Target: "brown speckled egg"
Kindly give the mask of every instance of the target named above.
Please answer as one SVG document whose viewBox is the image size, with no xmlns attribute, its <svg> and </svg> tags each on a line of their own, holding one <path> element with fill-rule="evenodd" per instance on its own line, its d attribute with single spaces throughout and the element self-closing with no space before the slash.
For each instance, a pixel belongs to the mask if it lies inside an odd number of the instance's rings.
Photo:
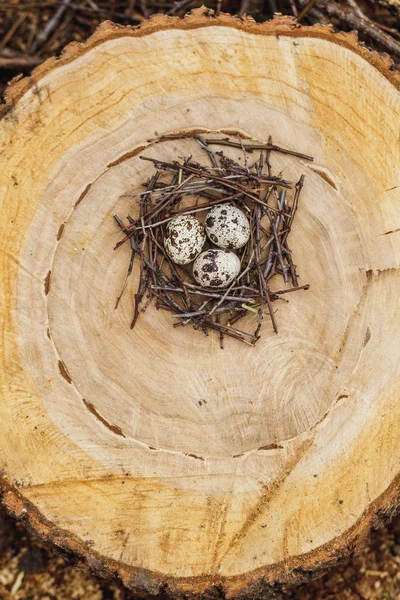
<svg viewBox="0 0 400 600">
<path fill-rule="evenodd" d="M 238 208 L 230 204 L 224 204 L 213 207 L 208 213 L 206 219 L 206 232 L 209 239 L 218 247 L 230 249 L 238 249 L 243 247 L 249 239 L 250 235 L 250 229 L 249 222 L 245 214 Z"/>
<path fill-rule="evenodd" d="M 173 262 L 183 265 L 192 262 L 198 255 L 201 251 L 206 239 L 204 227 L 196 218 L 190 215 L 178 215 L 171 220 L 167 225 L 164 240 L 164 246 L 167 253 Z"/>
<path fill-rule="evenodd" d="M 203 287 L 222 288 L 229 286 L 239 274 L 241 265 L 239 258 L 231 251 L 219 249 L 209 249 L 198 256 L 195 261 L 193 267 L 193 275 L 198 284 Z"/>
</svg>

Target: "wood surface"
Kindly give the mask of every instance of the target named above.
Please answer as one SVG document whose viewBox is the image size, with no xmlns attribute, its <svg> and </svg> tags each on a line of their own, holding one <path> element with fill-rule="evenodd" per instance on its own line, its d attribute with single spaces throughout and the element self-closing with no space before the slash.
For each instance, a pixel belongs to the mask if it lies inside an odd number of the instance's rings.
<svg viewBox="0 0 400 600">
<path fill-rule="evenodd" d="M 353 34 L 336 34 L 321 26 L 299 28 L 291 19 L 280 17 L 265 25 L 199 10 L 182 20 L 157 16 L 135 29 L 105 23 L 85 45 L 70 45 L 60 59 L 50 60 L 10 87 L 0 126 L 0 277 L 1 351 L 0 466 L 3 501 L 9 512 L 25 520 L 43 537 L 100 574 L 120 577 L 127 587 L 151 596 L 167 588 L 172 595 L 219 593 L 262 598 L 271 585 L 302 581 L 362 548 L 371 528 L 395 512 L 399 505 L 400 415 L 400 137 L 400 79 L 387 60 L 359 46 Z M 261 342 L 253 349 L 231 340 L 221 352 L 217 339 L 204 337 L 188 328 L 173 330 L 170 315 L 151 307 L 132 332 L 129 328 L 136 269 L 117 312 L 114 307 L 129 260 L 129 247 L 112 250 L 120 237 L 111 216 L 133 210 L 133 199 L 122 195 L 137 188 L 152 172 L 140 154 L 168 159 L 196 152 L 186 133 L 223 131 L 266 141 L 271 134 L 276 143 L 314 156 L 314 163 L 274 154 L 271 162 L 290 179 L 304 171 L 307 181 L 291 242 L 303 283 L 311 283 L 309 292 L 291 295 L 290 302 L 279 307 L 279 335 L 266 322 Z M 147 141 L 169 133 L 181 135 L 174 141 Z"/>
</svg>

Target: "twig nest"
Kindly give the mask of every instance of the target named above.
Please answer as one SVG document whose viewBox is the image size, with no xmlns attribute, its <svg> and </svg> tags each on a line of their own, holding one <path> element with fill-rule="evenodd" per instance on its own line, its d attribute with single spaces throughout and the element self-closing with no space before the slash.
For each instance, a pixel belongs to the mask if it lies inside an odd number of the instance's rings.
<svg viewBox="0 0 400 600">
<path fill-rule="evenodd" d="M 193 267 L 193 275 L 198 284 L 203 287 L 221 288 L 229 286 L 235 278 L 239 275 L 241 264 L 238 256 L 229 250 L 215 249 L 209 249 L 198 256 L 195 261 Z"/>
<path fill-rule="evenodd" d="M 249 222 L 244 212 L 235 206 L 228 204 L 214 206 L 208 213 L 206 219 L 206 232 L 209 239 L 217 246 L 221 248 L 234 249 L 242 248 L 247 242 L 250 236 L 250 229 Z"/>
<path fill-rule="evenodd" d="M 192 262 L 198 255 L 201 251 L 206 239 L 205 230 L 201 222 L 191 215 L 181 215 L 173 218 L 167 225 L 164 240 L 164 246 L 167 253 L 171 260 L 177 264 L 183 265 Z"/>
</svg>

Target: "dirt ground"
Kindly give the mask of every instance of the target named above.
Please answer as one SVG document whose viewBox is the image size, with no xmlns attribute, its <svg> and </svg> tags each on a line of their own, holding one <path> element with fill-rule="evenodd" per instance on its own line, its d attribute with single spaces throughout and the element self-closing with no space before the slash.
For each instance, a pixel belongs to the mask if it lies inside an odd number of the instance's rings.
<svg viewBox="0 0 400 600">
<path fill-rule="evenodd" d="M 119 23 L 137 25 L 157 11 L 182 16 L 186 11 L 203 4 L 200 0 L 117 0 L 0 0 L 0 100 L 9 80 L 21 73 L 28 75 L 33 67 L 49 56 L 58 55 L 68 42 L 85 40 L 102 20 L 111 19 Z M 107 600 L 128 600 L 136 597 L 116 582 L 108 582 L 78 571 L 24 529 L 23 525 L 12 520 L 0 509 L 0 600 Z M 212 9 L 237 14 L 249 13 L 259 22 L 270 18 L 275 11 L 298 16 L 304 25 L 318 22 L 331 23 L 338 29 L 347 31 L 356 28 L 362 40 L 373 49 L 390 54 L 396 67 L 400 67 L 400 12 L 389 5 L 392 0 L 343 0 L 336 2 L 324 0 L 211 0 L 204 3 Z M 346 563 L 319 579 L 296 588 L 276 591 L 276 600 L 325 600 L 329 599 L 400 600 L 400 516 L 389 525 L 373 533 L 369 545 L 362 555 Z"/>
</svg>

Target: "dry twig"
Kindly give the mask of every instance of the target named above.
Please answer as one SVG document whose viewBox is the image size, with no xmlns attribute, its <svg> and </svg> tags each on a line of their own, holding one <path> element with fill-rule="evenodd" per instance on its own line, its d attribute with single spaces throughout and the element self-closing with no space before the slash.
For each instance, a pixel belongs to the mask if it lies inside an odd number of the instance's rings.
<svg viewBox="0 0 400 600">
<path fill-rule="evenodd" d="M 140 262 L 139 280 L 134 299 L 132 327 L 137 323 L 142 302 L 147 294 L 147 300 L 141 312 L 148 307 L 153 297 L 157 299 L 157 308 L 170 311 L 177 321 L 174 327 L 192 324 L 207 335 L 210 329 L 219 332 L 221 348 L 225 336 L 230 336 L 252 346 L 258 341 L 264 314 L 269 314 L 274 332 L 279 332 L 273 304 L 285 294 L 308 289 L 308 285 L 299 286 L 297 273 L 288 244 L 288 238 L 296 213 L 304 176 L 296 183 L 291 206 L 287 199 L 286 189 L 291 189 L 291 183 L 271 174 L 270 156 L 273 151 L 312 160 L 309 156 L 276 146 L 270 138 L 267 145 L 228 139 L 207 139 L 201 136 L 191 136 L 199 143 L 212 165 L 206 166 L 188 158 L 181 162 L 175 161 L 169 162 L 143 156 L 141 159 L 152 162 L 157 172 L 149 181 L 144 192 L 137 194 L 123 194 L 135 198 L 139 204 L 139 215 L 134 219 L 130 216 L 126 226 L 118 216 L 114 218 L 126 237 L 116 244 L 116 249 L 129 239 L 131 246 L 131 256 L 126 277 L 116 307 L 126 287 L 136 254 Z M 175 215 L 199 213 L 228 202 L 246 211 L 249 217 L 250 239 L 240 252 L 242 268 L 236 279 L 226 288 L 205 288 L 194 284 L 187 269 L 173 263 L 164 248 L 164 227 Z M 214 145 L 241 148 L 244 155 L 244 165 L 229 158 L 220 150 L 215 152 L 209 147 Z M 254 334 L 232 326 L 252 312 L 257 315 L 257 325 Z M 291 279 L 292 287 L 275 292 L 270 289 L 270 279 L 281 274 L 286 284 Z M 180 206 L 184 196 L 204 196 L 208 201 L 188 206 Z M 247 155 L 260 150 L 256 163 L 249 167 Z M 160 181 L 160 173 L 172 176 L 171 182 Z M 263 173 L 264 164 L 268 166 L 268 174 Z M 271 199 L 277 200 L 277 206 L 271 205 Z"/>
</svg>

